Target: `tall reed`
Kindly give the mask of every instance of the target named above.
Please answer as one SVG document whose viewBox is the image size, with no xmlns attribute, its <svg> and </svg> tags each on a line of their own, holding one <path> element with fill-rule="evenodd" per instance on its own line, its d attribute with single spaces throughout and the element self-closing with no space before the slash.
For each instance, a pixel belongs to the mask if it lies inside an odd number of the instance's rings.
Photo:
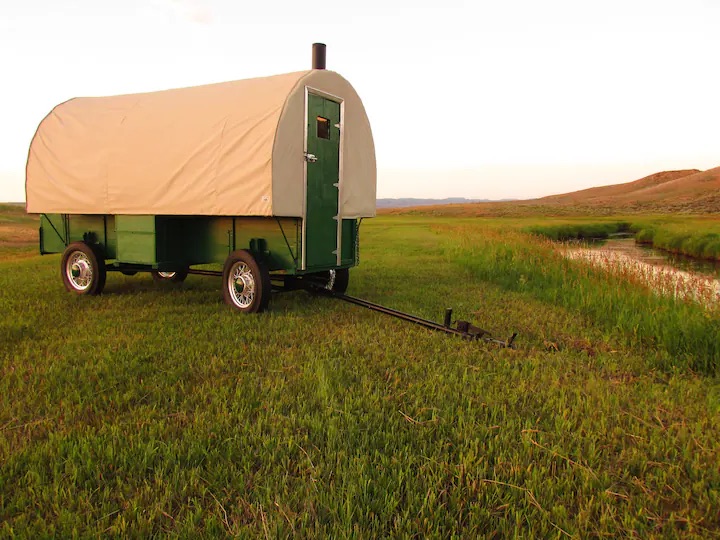
<svg viewBox="0 0 720 540">
<path fill-rule="evenodd" d="M 539 241 L 519 232 L 484 229 L 480 232 L 474 227 L 455 228 L 455 237 L 446 243 L 446 256 L 477 278 L 492 282 L 509 290 L 525 293 L 543 301 L 575 310 L 609 332 L 615 334 L 632 346 L 645 347 L 657 365 L 665 369 L 688 368 L 710 374 L 720 372 L 720 317 L 706 308 L 685 298 L 658 294 L 638 279 L 622 273 L 609 273 L 579 261 L 567 259 L 554 248 L 554 244 L 548 241 Z"/>
</svg>

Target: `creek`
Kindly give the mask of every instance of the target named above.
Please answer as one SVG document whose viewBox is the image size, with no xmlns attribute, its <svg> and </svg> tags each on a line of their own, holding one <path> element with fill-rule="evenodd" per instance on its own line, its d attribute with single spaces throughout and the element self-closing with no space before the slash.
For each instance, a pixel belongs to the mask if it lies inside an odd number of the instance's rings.
<svg viewBox="0 0 720 540">
<path fill-rule="evenodd" d="M 590 250 L 616 254 L 653 266 L 667 267 L 682 271 L 698 274 L 720 281 L 720 261 L 705 260 L 672 253 L 645 245 L 636 243 L 633 237 L 617 237 L 601 241 L 593 242 L 588 245 Z"/>
<path fill-rule="evenodd" d="M 710 307 L 720 307 L 720 261 L 712 261 L 697 259 L 672 253 L 636 243 L 633 237 L 612 237 L 606 240 L 581 243 L 582 247 L 568 246 L 565 252 L 568 258 L 583 260 L 612 272 L 623 274 L 662 293 L 695 300 Z"/>
</svg>

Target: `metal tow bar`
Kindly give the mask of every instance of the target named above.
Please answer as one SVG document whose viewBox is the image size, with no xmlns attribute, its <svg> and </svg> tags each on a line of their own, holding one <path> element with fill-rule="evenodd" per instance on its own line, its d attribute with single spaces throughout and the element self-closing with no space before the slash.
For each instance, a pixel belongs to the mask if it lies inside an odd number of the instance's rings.
<svg viewBox="0 0 720 540">
<path fill-rule="evenodd" d="M 452 311 L 451 307 L 445 310 L 444 324 L 441 324 L 358 298 L 326 289 L 318 288 L 314 290 L 329 296 L 375 311 L 417 324 L 429 329 L 454 335 L 471 340 L 479 340 L 500 345 L 507 348 L 514 348 L 513 343 L 518 334 L 514 332 L 508 340 L 493 338 L 490 332 L 465 321 L 456 321 L 456 328 L 451 327 Z"/>
</svg>

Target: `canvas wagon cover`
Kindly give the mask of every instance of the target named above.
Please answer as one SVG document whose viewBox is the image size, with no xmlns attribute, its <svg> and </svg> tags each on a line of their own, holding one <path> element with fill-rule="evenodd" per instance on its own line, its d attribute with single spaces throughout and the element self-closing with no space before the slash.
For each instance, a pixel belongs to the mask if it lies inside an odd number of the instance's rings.
<svg viewBox="0 0 720 540">
<path fill-rule="evenodd" d="M 350 84 L 334 71 L 312 70 L 266 77 L 149 93 L 93 98 L 76 98 L 59 105 L 42 121 L 30 146 L 26 174 L 27 211 L 31 213 L 277 216 L 302 217 L 304 212 L 304 169 L 305 91 L 306 86 L 344 99 L 340 216 L 348 218 L 375 216 L 376 170 L 374 147 L 370 126 L 362 102 Z"/>
</svg>

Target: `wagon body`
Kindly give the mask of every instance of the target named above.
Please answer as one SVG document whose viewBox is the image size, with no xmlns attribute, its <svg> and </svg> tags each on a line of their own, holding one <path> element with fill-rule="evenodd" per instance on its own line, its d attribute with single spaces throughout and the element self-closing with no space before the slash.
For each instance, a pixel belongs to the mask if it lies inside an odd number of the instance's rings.
<svg viewBox="0 0 720 540">
<path fill-rule="evenodd" d="M 141 94 L 94 98 L 77 98 L 58 105 L 39 125 L 29 151 L 26 178 L 27 212 L 41 214 L 40 245 L 41 253 L 64 253 L 61 271 L 67 289 L 83 294 L 103 290 L 105 271 L 172 273 L 184 276 L 191 266 L 224 262 L 225 287 L 232 298 L 237 290 L 251 291 L 262 282 L 269 288 L 269 271 L 282 276 L 332 275 L 358 264 L 358 227 L 362 218 L 375 216 L 376 176 L 374 145 L 365 109 L 353 87 L 339 75 L 323 67 L 268 77 Z"/>
<path fill-rule="evenodd" d="M 243 249 L 262 257 L 270 271 L 291 275 L 303 275 L 341 268 L 349 268 L 357 265 L 359 246 L 359 220 L 343 218 L 341 228 L 340 262 L 318 260 L 311 255 L 302 269 L 302 218 L 288 218 L 241 216 L 178 216 L 120 215 L 42 214 L 40 221 L 40 250 L 42 254 L 62 253 L 72 242 L 85 242 L 97 246 L 104 256 L 108 270 L 129 271 L 156 270 L 164 272 L 178 271 L 197 265 L 224 263 L 230 253 Z M 307 238 L 309 243 L 322 243 L 323 239 Z M 334 257 L 332 246 L 325 246 Z"/>
</svg>

